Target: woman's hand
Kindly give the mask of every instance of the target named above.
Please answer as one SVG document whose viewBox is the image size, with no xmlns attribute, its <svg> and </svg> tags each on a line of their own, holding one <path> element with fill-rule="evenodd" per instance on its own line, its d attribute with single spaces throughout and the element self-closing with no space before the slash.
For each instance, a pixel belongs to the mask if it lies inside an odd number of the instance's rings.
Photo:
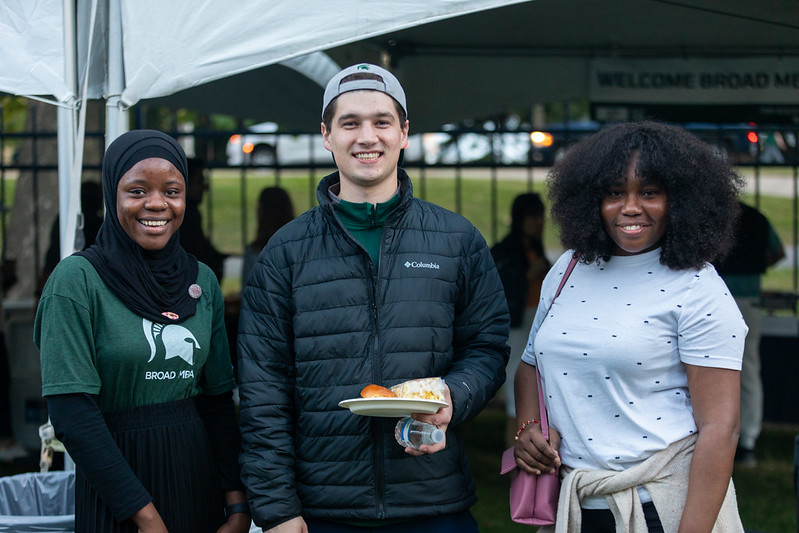
<svg viewBox="0 0 799 533">
<path fill-rule="evenodd" d="M 218 528 L 217 533 L 247 533 L 251 525 L 251 516 L 249 512 L 234 512 L 228 516 L 226 521 Z M 225 506 L 244 506 L 244 509 L 249 509 L 246 506 L 246 496 L 243 491 L 235 490 L 225 492 Z"/>
<path fill-rule="evenodd" d="M 150 502 L 134 514 L 130 519 L 137 525 L 139 533 L 169 533 L 160 515 L 152 502 Z"/>
<path fill-rule="evenodd" d="M 558 452 L 561 440 L 559 433 L 553 428 L 549 427 L 549 443 L 542 434 L 540 423 L 533 423 L 524 428 L 519 435 L 514 447 L 514 455 L 517 465 L 530 474 L 553 473 L 561 464 Z"/>
<path fill-rule="evenodd" d="M 686 501 L 681 519 L 679 532 L 710 531 L 713 527 L 727 492 L 733 470 L 734 455 L 739 437 L 740 371 L 698 366 L 687 364 L 685 366 L 695 421 L 697 425 L 698 435 L 691 461 L 688 486 L 686 490 Z"/>
<path fill-rule="evenodd" d="M 217 533 L 246 533 L 250 530 L 251 520 L 249 513 L 234 513 L 228 517 L 226 521 L 217 531 Z"/>
<path fill-rule="evenodd" d="M 549 443 L 544 437 L 541 431 L 540 423 L 530 423 L 519 434 L 514 447 L 514 455 L 517 465 L 528 473 L 537 475 L 543 472 L 554 472 L 556 468 L 560 466 L 559 450 L 561 441 L 559 433 L 553 428 L 549 426 Z M 521 421 L 530 420 L 539 418 L 538 393 L 538 386 L 535 367 L 522 361 L 517 369 L 514 384 L 517 419 Z"/>
<path fill-rule="evenodd" d="M 440 408 L 435 414 L 412 413 L 414 419 L 434 425 L 445 432 L 445 438 L 440 442 L 434 445 L 422 445 L 418 450 L 411 447 L 406 447 L 405 452 L 411 455 L 418 456 L 435 453 L 442 450 L 446 447 L 446 432 L 448 425 L 452 418 L 453 411 L 451 395 L 449 387 L 445 383 L 445 401 L 448 406 Z"/>
<path fill-rule="evenodd" d="M 280 524 L 266 531 L 265 533 L 308 533 L 308 528 L 303 518 L 298 516 Z"/>
</svg>

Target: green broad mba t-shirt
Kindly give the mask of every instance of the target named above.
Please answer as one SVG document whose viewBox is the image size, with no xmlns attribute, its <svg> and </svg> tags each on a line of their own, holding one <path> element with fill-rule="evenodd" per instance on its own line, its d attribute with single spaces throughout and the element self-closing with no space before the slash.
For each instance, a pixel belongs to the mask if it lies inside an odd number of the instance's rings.
<svg viewBox="0 0 799 533">
<path fill-rule="evenodd" d="M 103 412 L 188 398 L 202 393 L 214 395 L 232 390 L 235 386 L 224 321 L 224 302 L 215 276 L 207 266 L 200 264 L 197 283 L 202 289 L 195 315 L 178 324 L 158 324 L 134 314 L 105 284 L 89 261 L 79 256 L 70 256 L 61 261 L 48 280 L 39 303 L 34 329 L 34 340 L 40 351 L 42 371 L 42 396 L 83 392 L 96 396 L 99 407 Z"/>
</svg>

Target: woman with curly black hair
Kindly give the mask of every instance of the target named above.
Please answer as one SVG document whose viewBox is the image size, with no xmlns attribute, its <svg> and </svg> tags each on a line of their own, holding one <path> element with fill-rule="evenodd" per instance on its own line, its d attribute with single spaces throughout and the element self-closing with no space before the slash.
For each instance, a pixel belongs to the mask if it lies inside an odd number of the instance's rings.
<svg viewBox="0 0 799 533">
<path fill-rule="evenodd" d="M 627 531 L 742 531 L 731 476 L 739 428 L 739 378 L 746 327 L 731 294 L 709 262 L 723 255 L 731 245 L 741 179 L 712 149 L 681 128 L 652 122 L 613 125 L 574 146 L 549 174 L 553 221 L 559 225 L 561 241 L 566 249 L 543 282 L 541 302 L 515 379 L 518 431 L 514 454 L 519 467 L 533 474 L 561 468 L 562 486 L 556 531 L 615 532 L 617 523 Z M 540 375 L 550 426 L 549 443 L 541 434 L 537 371 Z M 555 290 L 568 275 L 558 296 Z"/>
</svg>

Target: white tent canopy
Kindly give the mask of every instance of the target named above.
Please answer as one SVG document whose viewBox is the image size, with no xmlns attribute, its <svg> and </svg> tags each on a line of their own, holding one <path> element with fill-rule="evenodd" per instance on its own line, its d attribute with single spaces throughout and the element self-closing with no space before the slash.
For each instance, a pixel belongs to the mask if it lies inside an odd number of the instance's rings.
<svg viewBox="0 0 799 533">
<path fill-rule="evenodd" d="M 0 91 L 17 95 L 42 98 L 59 105 L 59 185 L 61 221 L 61 256 L 72 253 L 79 202 L 80 171 L 82 164 L 85 99 L 103 97 L 107 102 L 106 143 L 126 130 L 125 110 L 144 99 L 161 97 L 250 70 L 282 62 L 322 84 L 331 76 L 332 61 L 308 54 L 385 33 L 505 5 L 515 4 L 525 0 L 407 0 L 403 2 L 370 1 L 366 10 L 364 2 L 355 0 L 304 0 L 301 7 L 294 0 L 274 0 L 268 3 L 221 0 L 166 1 L 160 0 L 5 0 L 0 6 Z"/>
<path fill-rule="evenodd" d="M 88 59 L 91 65 L 87 98 L 109 97 L 116 53 L 121 53 L 124 84 L 120 97 L 123 105 L 130 107 L 143 99 L 159 97 L 215 80 L 351 42 L 447 18 L 520 2 L 525 0 L 411 0 L 400 3 L 370 2 L 368 11 L 358 0 L 331 2 L 324 0 L 304 0 L 300 14 L 296 1 L 278 0 L 267 4 L 221 0 L 197 0 L 190 2 L 165 2 L 161 0 L 111 0 L 107 3 L 94 0 L 6 0 L 0 7 L 0 46 L 4 66 L 0 74 L 0 91 L 26 96 L 51 94 L 58 102 L 65 103 L 75 92 L 64 72 L 73 43 L 78 47 L 77 63 L 82 76 Z M 77 4 L 77 38 L 65 35 L 64 12 Z M 304 61 L 294 65 L 304 69 Z"/>
</svg>

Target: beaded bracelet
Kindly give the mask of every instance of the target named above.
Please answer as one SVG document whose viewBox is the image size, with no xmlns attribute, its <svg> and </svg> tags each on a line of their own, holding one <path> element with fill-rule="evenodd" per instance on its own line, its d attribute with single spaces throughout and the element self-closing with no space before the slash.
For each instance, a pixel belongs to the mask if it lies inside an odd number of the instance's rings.
<svg viewBox="0 0 799 533">
<path fill-rule="evenodd" d="M 541 423 L 540 422 L 540 420 L 536 419 L 532 419 L 525 422 L 519 427 L 517 431 L 514 439 L 518 441 L 519 437 L 525 428 L 531 424 Z"/>
</svg>

